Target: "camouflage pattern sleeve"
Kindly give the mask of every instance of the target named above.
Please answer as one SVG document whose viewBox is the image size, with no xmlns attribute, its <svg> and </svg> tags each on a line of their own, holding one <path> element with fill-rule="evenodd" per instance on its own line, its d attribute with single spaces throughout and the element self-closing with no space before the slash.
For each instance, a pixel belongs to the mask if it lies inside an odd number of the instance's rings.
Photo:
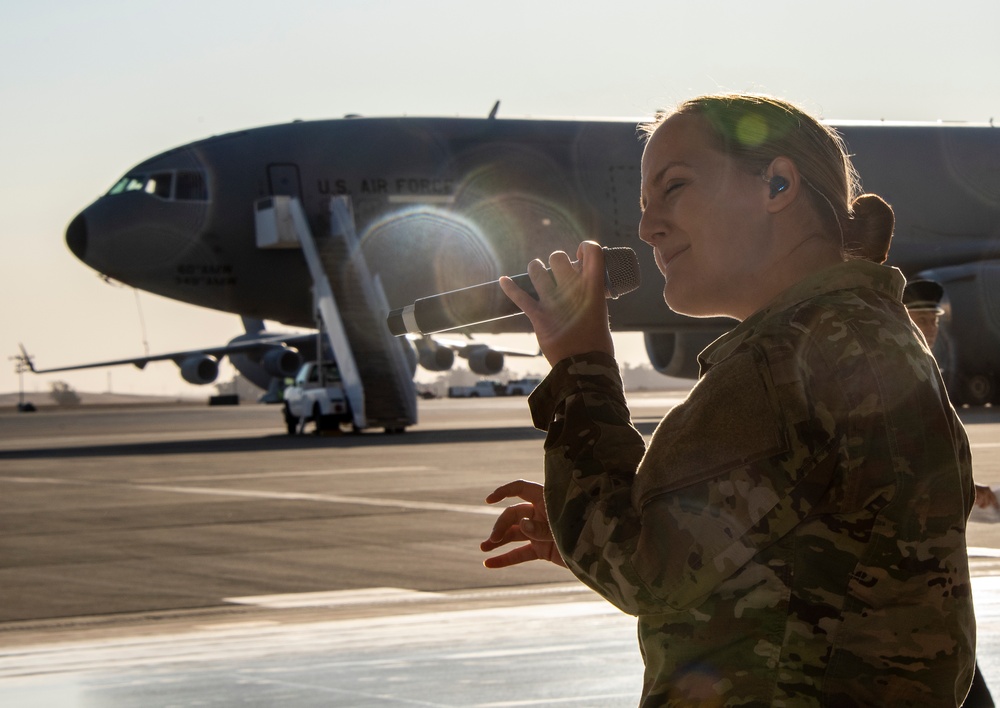
<svg viewBox="0 0 1000 708">
<path fill-rule="evenodd" d="M 632 535 L 637 527 L 631 500 L 635 472 L 645 451 L 645 445 L 641 435 L 631 424 L 618 365 L 613 358 L 598 352 L 560 361 L 529 399 L 533 420 L 537 428 L 547 431 L 545 446 L 545 483 L 546 505 L 561 554 L 582 581 L 613 602 L 613 598 L 573 562 L 578 538 L 585 526 L 603 536 Z M 580 504 L 580 499 L 592 502 Z M 603 524 L 599 531 L 594 527 Z"/>
</svg>

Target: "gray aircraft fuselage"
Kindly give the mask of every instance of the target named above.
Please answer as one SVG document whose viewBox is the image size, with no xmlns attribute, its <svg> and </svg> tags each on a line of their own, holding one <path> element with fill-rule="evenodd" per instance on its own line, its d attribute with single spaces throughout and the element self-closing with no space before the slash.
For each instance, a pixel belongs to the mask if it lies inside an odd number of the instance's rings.
<svg viewBox="0 0 1000 708">
<path fill-rule="evenodd" d="M 421 297 L 523 272 L 527 263 L 560 248 L 574 254 L 579 241 L 592 238 L 607 246 L 629 245 L 639 249 L 643 286 L 610 306 L 615 330 L 669 333 L 726 328 L 726 320 L 695 320 L 672 313 L 662 300 L 662 278 L 637 236 L 640 157 L 643 145 L 634 121 L 420 118 L 344 119 L 292 123 L 246 130 L 194 142 L 152 157 L 130 170 L 116 188 L 87 207 L 67 228 L 67 245 L 82 261 L 107 276 L 141 289 L 200 306 L 301 326 L 314 325 L 308 269 L 299 250 L 260 250 L 255 243 L 254 202 L 276 193 L 299 197 L 315 234 L 328 230 L 328 201 L 332 195 L 350 195 L 367 265 L 381 280 L 391 309 Z M 951 309 L 970 308 L 976 334 L 951 330 L 955 370 L 972 367 L 997 381 L 1000 376 L 1000 353 L 984 357 L 970 354 L 988 347 L 1000 352 L 1000 298 L 995 266 L 1000 258 L 1000 129 L 972 125 L 839 123 L 867 191 L 878 193 L 894 206 L 897 222 L 889 262 L 910 275 L 947 267 L 957 280 L 979 279 L 973 288 L 947 287 Z M 515 317 L 479 326 L 475 331 L 529 331 L 525 317 Z"/>
</svg>

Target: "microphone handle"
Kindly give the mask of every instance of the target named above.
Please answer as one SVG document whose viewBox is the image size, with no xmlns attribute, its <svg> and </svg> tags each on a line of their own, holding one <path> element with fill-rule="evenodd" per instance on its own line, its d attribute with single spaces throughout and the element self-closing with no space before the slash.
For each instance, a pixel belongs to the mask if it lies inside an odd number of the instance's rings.
<svg viewBox="0 0 1000 708">
<path fill-rule="evenodd" d="M 415 300 L 413 304 L 390 312 L 387 318 L 387 324 L 394 337 L 409 333 L 428 334 L 470 326 L 518 315 L 524 314 L 502 291 L 497 281 L 492 281 Z M 637 257 L 633 250 L 627 247 L 604 248 L 605 258 L 605 296 L 612 300 L 639 287 L 639 273 Z M 537 300 L 538 296 L 528 274 L 524 273 L 510 278 L 520 287 Z M 552 278 L 551 269 L 545 268 Z"/>
<path fill-rule="evenodd" d="M 503 293 L 496 281 L 493 281 L 415 300 L 412 305 L 390 313 L 388 324 L 393 335 L 398 336 L 408 333 L 429 334 L 487 322 L 523 314 L 520 308 Z M 537 300 L 538 295 L 527 273 L 510 277 L 520 287 Z"/>
</svg>

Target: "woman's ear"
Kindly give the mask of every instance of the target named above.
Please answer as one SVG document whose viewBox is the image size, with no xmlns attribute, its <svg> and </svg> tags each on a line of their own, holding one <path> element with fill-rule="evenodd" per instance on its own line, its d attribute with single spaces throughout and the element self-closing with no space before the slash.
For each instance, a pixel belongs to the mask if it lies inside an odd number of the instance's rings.
<svg viewBox="0 0 1000 708">
<path fill-rule="evenodd" d="M 794 202 L 801 187 L 802 181 L 801 176 L 792 161 L 783 157 L 778 157 L 773 160 L 765 171 L 763 177 L 766 182 L 767 195 L 768 199 L 767 210 L 772 214 L 782 210 Z"/>
</svg>

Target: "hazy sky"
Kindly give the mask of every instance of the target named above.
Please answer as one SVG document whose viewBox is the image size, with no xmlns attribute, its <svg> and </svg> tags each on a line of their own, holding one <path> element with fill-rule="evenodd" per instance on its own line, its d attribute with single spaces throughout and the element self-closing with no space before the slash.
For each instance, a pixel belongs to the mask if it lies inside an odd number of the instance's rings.
<svg viewBox="0 0 1000 708">
<path fill-rule="evenodd" d="M 6 256 L 0 259 L 0 353 L 12 357 L 23 340 L 39 366 L 49 367 L 137 355 L 218 344 L 242 332 L 238 318 L 104 283 L 66 249 L 63 232 L 74 215 L 110 187 L 131 165 L 166 149 L 214 134 L 297 119 L 322 119 L 356 113 L 370 116 L 409 115 L 485 116 L 498 98 L 501 116 L 646 117 L 689 96 L 715 90 L 762 90 L 796 101 L 826 119 L 981 120 L 1000 117 L 1000 4 L 995 0 L 956 0 L 952 2 L 853 0 L 829 3 L 664 0 L 629 4 L 508 0 L 502 3 L 371 0 L 307 2 L 260 0 L 29 2 L 3 2 L 0 30 L 0 206 L 0 235 Z M 158 363 L 140 372 L 131 367 L 25 378 L 26 392 L 47 392 L 52 380 L 65 380 L 81 391 L 206 395 L 212 391 L 185 385 L 173 363 Z M 12 360 L 0 373 L 0 393 L 18 390 Z M 623 359 L 642 360 L 633 336 L 618 346 Z"/>
</svg>

